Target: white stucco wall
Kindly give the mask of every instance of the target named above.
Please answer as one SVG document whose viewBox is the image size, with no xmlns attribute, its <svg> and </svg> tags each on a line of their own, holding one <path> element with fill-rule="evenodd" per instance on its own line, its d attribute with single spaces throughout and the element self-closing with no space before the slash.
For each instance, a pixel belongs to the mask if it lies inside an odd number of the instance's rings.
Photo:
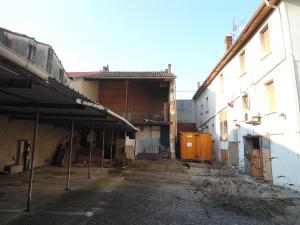
<svg viewBox="0 0 300 225">
<path fill-rule="evenodd" d="M 300 26 L 300 3 L 292 0 L 288 0 L 287 3 L 283 1 L 279 4 L 279 9 L 275 10 L 248 42 L 224 68 L 209 86 L 195 101 L 197 108 L 195 112 L 197 121 L 197 127 L 204 130 L 214 122 L 214 144 L 216 149 L 226 149 L 228 142 L 220 142 L 220 137 L 219 112 L 226 107 L 227 112 L 228 130 L 229 135 L 234 128 L 234 120 L 238 125 L 239 170 L 245 171 L 244 141 L 243 136 L 252 135 L 269 135 L 272 163 L 272 173 L 274 183 L 280 185 L 287 185 L 300 191 L 300 153 L 299 102 L 298 93 L 299 89 L 300 49 L 300 39 L 298 30 Z M 242 95 L 248 94 L 250 101 L 250 109 L 251 113 L 260 113 L 262 117 L 261 124 L 256 126 L 245 123 L 242 107 Z M 266 97 L 265 84 L 272 80 L 274 83 L 276 108 L 275 112 L 268 112 L 266 106 Z M 263 56 L 261 52 L 260 30 L 268 24 L 270 38 L 271 52 Z M 246 74 L 240 75 L 239 53 L 245 50 L 246 58 Z M 205 105 L 207 95 L 209 98 L 209 112 L 201 116 L 199 113 L 201 104 Z M 224 78 L 224 92 L 221 91 L 220 76 L 222 74 Z M 233 107 L 228 106 L 228 102 L 233 103 Z M 218 160 L 220 158 L 220 153 L 216 152 Z"/>
</svg>

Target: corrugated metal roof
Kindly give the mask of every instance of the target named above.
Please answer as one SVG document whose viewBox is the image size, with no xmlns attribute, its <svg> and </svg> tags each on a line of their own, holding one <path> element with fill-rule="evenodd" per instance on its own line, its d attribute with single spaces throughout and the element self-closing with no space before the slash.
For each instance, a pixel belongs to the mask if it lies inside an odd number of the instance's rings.
<svg viewBox="0 0 300 225">
<path fill-rule="evenodd" d="M 40 107 L 40 123 L 53 124 L 57 126 L 70 126 L 72 119 L 75 118 L 75 127 L 81 128 L 88 127 L 92 125 L 96 128 L 110 128 L 128 131 L 135 131 L 139 130 L 124 118 L 101 105 L 84 96 L 50 76 L 45 72 L 44 76 L 39 76 L 33 72 L 29 68 L 34 66 L 31 62 L 27 61 L 20 56 L 14 53 L 7 59 L 6 54 L 9 49 L 0 44 L 0 114 L 10 115 L 10 119 L 23 120 L 34 120 L 36 107 Z M 44 72 L 39 70 L 40 74 Z"/>
</svg>

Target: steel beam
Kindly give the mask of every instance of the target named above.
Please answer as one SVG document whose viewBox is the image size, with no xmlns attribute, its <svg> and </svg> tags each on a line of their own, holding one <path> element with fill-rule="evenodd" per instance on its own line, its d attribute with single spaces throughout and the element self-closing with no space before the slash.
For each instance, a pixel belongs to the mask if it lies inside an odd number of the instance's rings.
<svg viewBox="0 0 300 225">
<path fill-rule="evenodd" d="M 88 177 L 90 180 L 90 173 L 91 165 L 92 151 L 92 147 L 93 133 L 93 125 L 91 125 L 90 136 L 90 143 L 89 156 L 89 160 L 88 173 Z"/>
<path fill-rule="evenodd" d="M 69 153 L 68 169 L 67 177 L 67 181 L 66 190 L 70 190 L 70 183 L 71 167 L 72 157 L 73 143 L 74 127 L 74 118 L 72 119 L 71 134 L 70 146 Z"/>
<path fill-rule="evenodd" d="M 37 136 L 38 129 L 39 117 L 39 109 L 40 108 L 36 107 L 35 121 L 34 128 L 33 140 L 32 144 L 31 159 L 30 171 L 29 184 L 28 193 L 27 204 L 26 211 L 28 212 L 30 211 L 32 195 L 33 181 L 33 173 L 35 158 L 35 152 Z"/>
<path fill-rule="evenodd" d="M 105 149 L 104 151 L 105 145 L 105 129 L 103 129 L 102 136 L 103 136 L 103 140 L 102 153 L 101 168 L 102 171 L 103 169 L 104 157 Z"/>
<path fill-rule="evenodd" d="M 111 168 L 113 163 L 112 162 L 112 158 L 113 144 L 113 139 L 114 133 L 112 129 L 112 133 L 111 136 L 112 134 L 111 140 L 110 153 L 110 158 Z"/>
</svg>

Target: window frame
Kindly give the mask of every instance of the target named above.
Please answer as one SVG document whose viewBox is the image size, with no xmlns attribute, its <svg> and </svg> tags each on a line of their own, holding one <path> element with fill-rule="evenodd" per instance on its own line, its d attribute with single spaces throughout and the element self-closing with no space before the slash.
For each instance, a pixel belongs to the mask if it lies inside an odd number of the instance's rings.
<svg viewBox="0 0 300 225">
<path fill-rule="evenodd" d="M 260 33 L 260 40 L 261 50 L 262 58 L 263 58 L 267 55 L 271 53 L 272 49 L 271 43 L 270 40 L 270 32 L 269 25 L 267 24 L 260 30 L 259 35 Z"/>
<path fill-rule="evenodd" d="M 225 109 L 223 110 L 219 113 L 220 129 L 220 141 L 228 141 L 228 125 L 227 110 Z"/>
<path fill-rule="evenodd" d="M 219 80 L 220 78 L 220 93 L 223 93 L 224 91 L 224 74 L 220 74 L 219 78 L 220 76 Z"/>
<path fill-rule="evenodd" d="M 274 81 L 273 79 L 271 80 L 270 80 L 264 84 L 265 94 L 265 108 L 266 114 L 270 114 L 276 112 L 276 95 Z"/>
<path fill-rule="evenodd" d="M 242 75 L 246 74 L 247 70 L 246 61 L 246 51 L 244 50 L 239 54 L 239 58 L 240 72 L 240 76 L 244 76 Z"/>
</svg>

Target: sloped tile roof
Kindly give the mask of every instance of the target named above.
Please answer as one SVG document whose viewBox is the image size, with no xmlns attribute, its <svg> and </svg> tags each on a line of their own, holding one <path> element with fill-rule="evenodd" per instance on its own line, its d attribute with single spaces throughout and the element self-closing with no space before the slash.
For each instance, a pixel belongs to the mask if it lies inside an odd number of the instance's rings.
<svg viewBox="0 0 300 225">
<path fill-rule="evenodd" d="M 166 71 L 155 71 L 149 72 L 151 71 L 141 72 L 116 72 L 104 71 L 94 76 L 90 76 L 86 79 L 145 79 L 150 78 L 148 79 L 155 78 L 153 79 L 175 78 L 174 74 L 170 73 L 169 73 Z"/>
<path fill-rule="evenodd" d="M 88 80 L 92 80 L 111 79 L 174 79 L 176 78 L 174 74 L 173 73 L 169 73 L 166 71 L 151 71 L 139 72 L 135 71 L 131 72 L 127 71 L 99 71 L 97 72 L 74 72 L 68 73 L 68 76 L 73 78 L 77 78 L 82 77 Z"/>
</svg>

